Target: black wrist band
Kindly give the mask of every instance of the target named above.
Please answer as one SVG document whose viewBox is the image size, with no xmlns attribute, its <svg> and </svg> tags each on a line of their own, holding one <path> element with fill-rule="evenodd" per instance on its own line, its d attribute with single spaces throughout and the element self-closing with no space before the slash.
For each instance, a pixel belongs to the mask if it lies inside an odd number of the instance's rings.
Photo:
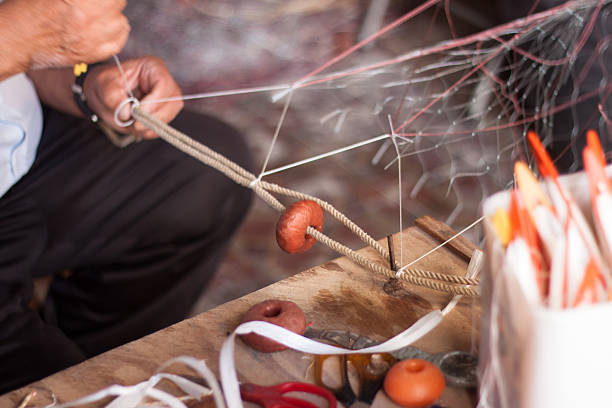
<svg viewBox="0 0 612 408">
<path fill-rule="evenodd" d="M 76 104 L 85 117 L 95 123 L 99 122 L 99 117 L 90 109 L 86 102 L 87 100 L 84 90 L 84 83 L 88 72 L 96 66 L 101 65 L 101 63 L 97 63 L 89 65 L 82 63 L 74 66 L 75 81 L 72 87 L 73 96 Z"/>
</svg>

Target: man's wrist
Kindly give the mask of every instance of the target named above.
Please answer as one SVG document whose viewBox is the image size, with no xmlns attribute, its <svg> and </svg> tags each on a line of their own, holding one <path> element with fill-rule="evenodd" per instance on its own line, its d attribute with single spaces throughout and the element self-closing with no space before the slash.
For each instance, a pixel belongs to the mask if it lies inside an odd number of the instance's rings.
<svg viewBox="0 0 612 408">
<path fill-rule="evenodd" d="M 85 81 L 89 72 L 95 67 L 102 64 L 100 63 L 89 64 L 81 63 L 74 66 L 75 81 L 72 85 L 73 98 L 78 108 L 85 117 L 95 123 L 99 121 L 98 115 L 92 111 L 87 102 L 87 97 L 85 93 Z"/>
</svg>

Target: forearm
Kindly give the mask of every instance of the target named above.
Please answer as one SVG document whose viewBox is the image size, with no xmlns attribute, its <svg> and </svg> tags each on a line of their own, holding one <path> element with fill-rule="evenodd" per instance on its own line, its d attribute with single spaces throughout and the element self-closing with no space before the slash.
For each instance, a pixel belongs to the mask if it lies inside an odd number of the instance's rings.
<svg viewBox="0 0 612 408">
<path fill-rule="evenodd" d="M 82 116 L 81 112 L 75 103 L 72 88 L 75 78 L 72 68 L 54 68 L 50 69 L 33 70 L 26 73 L 33 82 L 41 102 L 57 110 L 76 116 Z"/>
<path fill-rule="evenodd" d="M 27 70 L 31 63 L 32 53 L 32 44 L 33 36 L 31 31 L 35 29 L 31 23 L 23 20 L 25 16 L 23 11 L 19 10 L 16 1 L 9 0 L 0 4 L 0 81 L 16 74 Z"/>
<path fill-rule="evenodd" d="M 120 51 L 125 43 L 129 33 L 129 24 L 122 12 L 127 0 L 106 0 L 101 2 L 56 0 L 0 0 L 0 81 L 15 74 L 34 69 L 71 66 L 81 62 L 90 63 L 106 59 Z"/>
</svg>

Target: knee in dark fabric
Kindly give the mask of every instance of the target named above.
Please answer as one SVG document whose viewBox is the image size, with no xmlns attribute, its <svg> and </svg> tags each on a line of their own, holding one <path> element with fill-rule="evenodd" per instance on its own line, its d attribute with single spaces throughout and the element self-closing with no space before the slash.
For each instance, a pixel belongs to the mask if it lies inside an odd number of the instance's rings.
<svg viewBox="0 0 612 408">
<path fill-rule="evenodd" d="M 172 228 L 184 230 L 185 235 L 196 234 L 209 234 L 220 228 L 229 236 L 235 230 L 248 211 L 252 200 L 252 191 L 239 185 L 217 170 L 210 167 L 179 151 L 179 160 L 176 170 L 185 179 L 183 187 L 175 191 L 176 206 Z M 250 151 L 240 133 L 232 127 L 221 121 L 211 117 L 187 111 L 183 111 L 171 125 L 250 171 L 253 167 Z"/>
</svg>

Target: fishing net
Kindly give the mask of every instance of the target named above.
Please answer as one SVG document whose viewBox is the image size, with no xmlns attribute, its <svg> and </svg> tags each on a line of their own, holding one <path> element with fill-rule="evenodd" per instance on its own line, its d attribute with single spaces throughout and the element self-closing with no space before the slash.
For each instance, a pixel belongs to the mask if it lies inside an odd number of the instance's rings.
<svg viewBox="0 0 612 408">
<path fill-rule="evenodd" d="M 159 1 L 153 11 L 143 1 L 127 7 L 129 12 L 146 16 L 166 7 L 174 7 L 173 26 L 182 25 L 188 46 L 166 47 L 171 68 L 193 93 L 232 88 L 225 78 L 247 61 L 259 61 L 259 68 L 249 70 L 251 82 L 233 81 L 239 87 L 271 86 L 253 93 L 238 93 L 196 100 L 196 108 L 217 113 L 246 133 L 260 159 L 256 170 L 265 179 L 327 199 L 377 238 L 410 226 L 415 217 L 429 213 L 460 229 L 479 217 L 482 199 L 513 184 L 512 167 L 517 158 L 532 161 L 524 139 L 528 129 L 537 131 L 564 171 L 579 170 L 585 129 L 598 129 L 605 149 L 609 151 L 609 93 L 608 68 L 612 63 L 608 48 L 611 26 L 609 0 L 555 2 L 554 7 L 536 1 L 517 19 L 477 30 L 458 15 L 456 1 L 427 0 L 354 48 L 360 15 L 355 1 L 338 2 L 334 7 L 281 8 L 277 2 L 250 2 L 251 7 L 221 7 L 218 3 L 193 0 L 175 7 Z M 227 33 L 216 49 L 228 48 L 231 61 L 203 53 L 212 43 L 203 40 L 207 32 Z M 142 52 L 144 44 L 136 29 L 126 54 Z M 311 265 L 330 258 L 325 249 L 321 257 L 308 253 Z M 274 32 L 271 42 L 259 34 L 263 26 Z M 338 229 L 338 240 L 351 244 L 351 238 Z M 160 42 L 147 40 L 151 51 L 160 51 Z M 159 39 L 168 42 L 168 30 L 162 29 Z M 272 238 L 274 221 L 264 232 Z M 187 58 L 189 70 L 178 65 Z M 179 47 L 188 57 L 176 57 Z M 477 229 L 471 238 L 480 239 Z M 265 12 L 266 5 L 277 13 Z"/>
</svg>

